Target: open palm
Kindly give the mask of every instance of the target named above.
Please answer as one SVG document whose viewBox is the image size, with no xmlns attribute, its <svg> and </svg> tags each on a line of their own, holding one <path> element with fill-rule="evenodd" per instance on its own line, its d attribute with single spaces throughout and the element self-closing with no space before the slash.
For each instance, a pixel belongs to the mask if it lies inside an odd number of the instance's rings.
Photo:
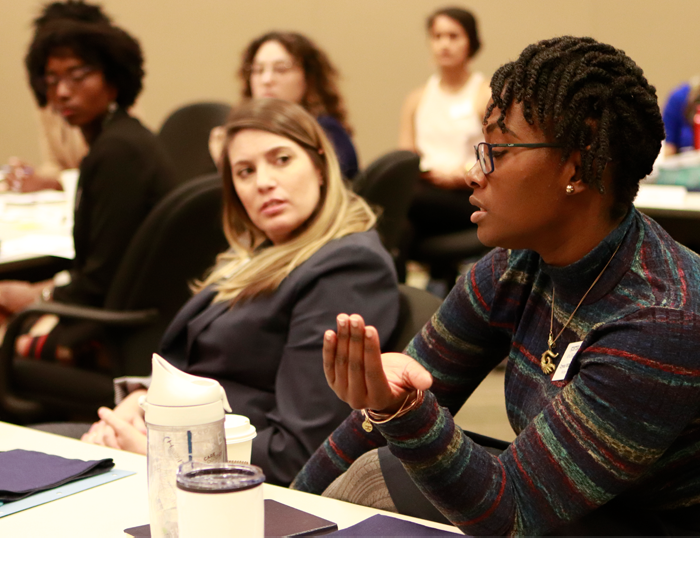
<svg viewBox="0 0 700 564">
<path fill-rule="evenodd" d="M 389 353 L 381 354 L 379 339 L 376 329 L 370 326 L 366 327 L 361 316 L 340 314 L 337 319 L 337 334 L 329 330 L 324 336 L 323 359 L 327 381 L 338 397 L 355 409 L 367 408 L 380 412 L 396 412 L 414 390 L 427 390 L 432 383 L 432 377 L 421 365 L 408 356 L 397 353 Z"/>
</svg>

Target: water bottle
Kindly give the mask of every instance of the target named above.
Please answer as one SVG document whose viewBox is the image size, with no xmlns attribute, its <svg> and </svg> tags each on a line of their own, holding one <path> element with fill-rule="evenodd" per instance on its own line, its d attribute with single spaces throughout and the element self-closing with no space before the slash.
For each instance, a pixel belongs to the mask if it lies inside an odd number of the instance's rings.
<svg viewBox="0 0 700 564">
<path fill-rule="evenodd" d="M 192 376 L 177 369 L 159 356 L 153 354 L 152 382 L 147 394 L 141 398 L 141 405 L 145 412 L 148 442 L 147 457 L 150 525 L 152 538 L 178 538 L 178 528 L 176 475 L 179 465 L 185 462 L 225 462 L 227 458 L 224 424 L 225 410 L 231 412 L 224 390 L 216 380 Z"/>
</svg>

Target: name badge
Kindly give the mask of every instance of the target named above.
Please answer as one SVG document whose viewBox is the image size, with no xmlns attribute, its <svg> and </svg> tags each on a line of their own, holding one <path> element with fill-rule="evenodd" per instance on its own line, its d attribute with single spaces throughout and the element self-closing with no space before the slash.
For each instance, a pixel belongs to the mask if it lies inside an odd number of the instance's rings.
<svg viewBox="0 0 700 564">
<path fill-rule="evenodd" d="M 571 364 L 576 354 L 582 345 L 583 341 L 573 342 L 568 345 L 566 350 L 552 378 L 552 381 L 557 381 L 564 380 Z"/>
</svg>

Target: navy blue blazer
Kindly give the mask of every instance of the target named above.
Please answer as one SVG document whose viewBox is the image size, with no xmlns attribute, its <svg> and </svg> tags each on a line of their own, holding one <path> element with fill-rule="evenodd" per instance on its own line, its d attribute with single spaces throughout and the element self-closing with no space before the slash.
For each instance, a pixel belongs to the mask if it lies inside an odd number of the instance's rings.
<svg viewBox="0 0 700 564">
<path fill-rule="evenodd" d="M 226 391 L 233 412 L 249 417 L 259 433 L 253 442 L 252 463 L 261 467 L 270 483 L 287 486 L 314 451 L 350 412 L 350 407 L 337 398 L 326 382 L 322 366 L 322 346 L 324 331 L 335 328 L 338 313 L 361 314 L 368 325 L 376 326 L 383 346 L 395 328 L 399 309 L 399 293 L 392 258 L 382 246 L 376 231 L 352 234 L 330 242 L 292 272 L 273 293 L 231 306 L 226 303 L 211 303 L 215 291 L 208 288 L 193 297 L 178 313 L 163 337 L 160 353 L 172 364 L 189 373 L 219 380 Z"/>
</svg>

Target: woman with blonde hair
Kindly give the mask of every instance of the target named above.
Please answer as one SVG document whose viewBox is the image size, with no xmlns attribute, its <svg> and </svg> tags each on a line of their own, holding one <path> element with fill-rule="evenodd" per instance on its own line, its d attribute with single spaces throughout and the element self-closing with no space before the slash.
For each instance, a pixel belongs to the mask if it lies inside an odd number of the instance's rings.
<svg viewBox="0 0 700 564">
<path fill-rule="evenodd" d="M 249 417 L 259 433 L 253 443 L 252 463 L 262 467 L 268 482 L 287 485 L 311 454 L 351 410 L 326 386 L 321 358 L 323 331 L 334 326 L 336 314 L 349 308 L 362 311 L 378 329 L 384 344 L 393 331 L 398 315 L 398 289 L 392 261 L 373 229 L 376 217 L 362 199 L 345 188 L 333 147 L 315 119 L 300 106 L 279 99 L 252 100 L 234 109 L 226 126 L 222 168 L 224 191 L 224 229 L 231 248 L 220 255 L 212 272 L 196 286 L 196 294 L 180 311 L 162 339 L 161 354 L 176 367 L 196 375 L 215 378 L 225 387 L 233 412 Z M 136 400 L 143 390 L 133 393 L 113 411 L 100 408 L 101 422 L 95 424 L 83 440 L 145 452 L 142 416 Z"/>
</svg>

